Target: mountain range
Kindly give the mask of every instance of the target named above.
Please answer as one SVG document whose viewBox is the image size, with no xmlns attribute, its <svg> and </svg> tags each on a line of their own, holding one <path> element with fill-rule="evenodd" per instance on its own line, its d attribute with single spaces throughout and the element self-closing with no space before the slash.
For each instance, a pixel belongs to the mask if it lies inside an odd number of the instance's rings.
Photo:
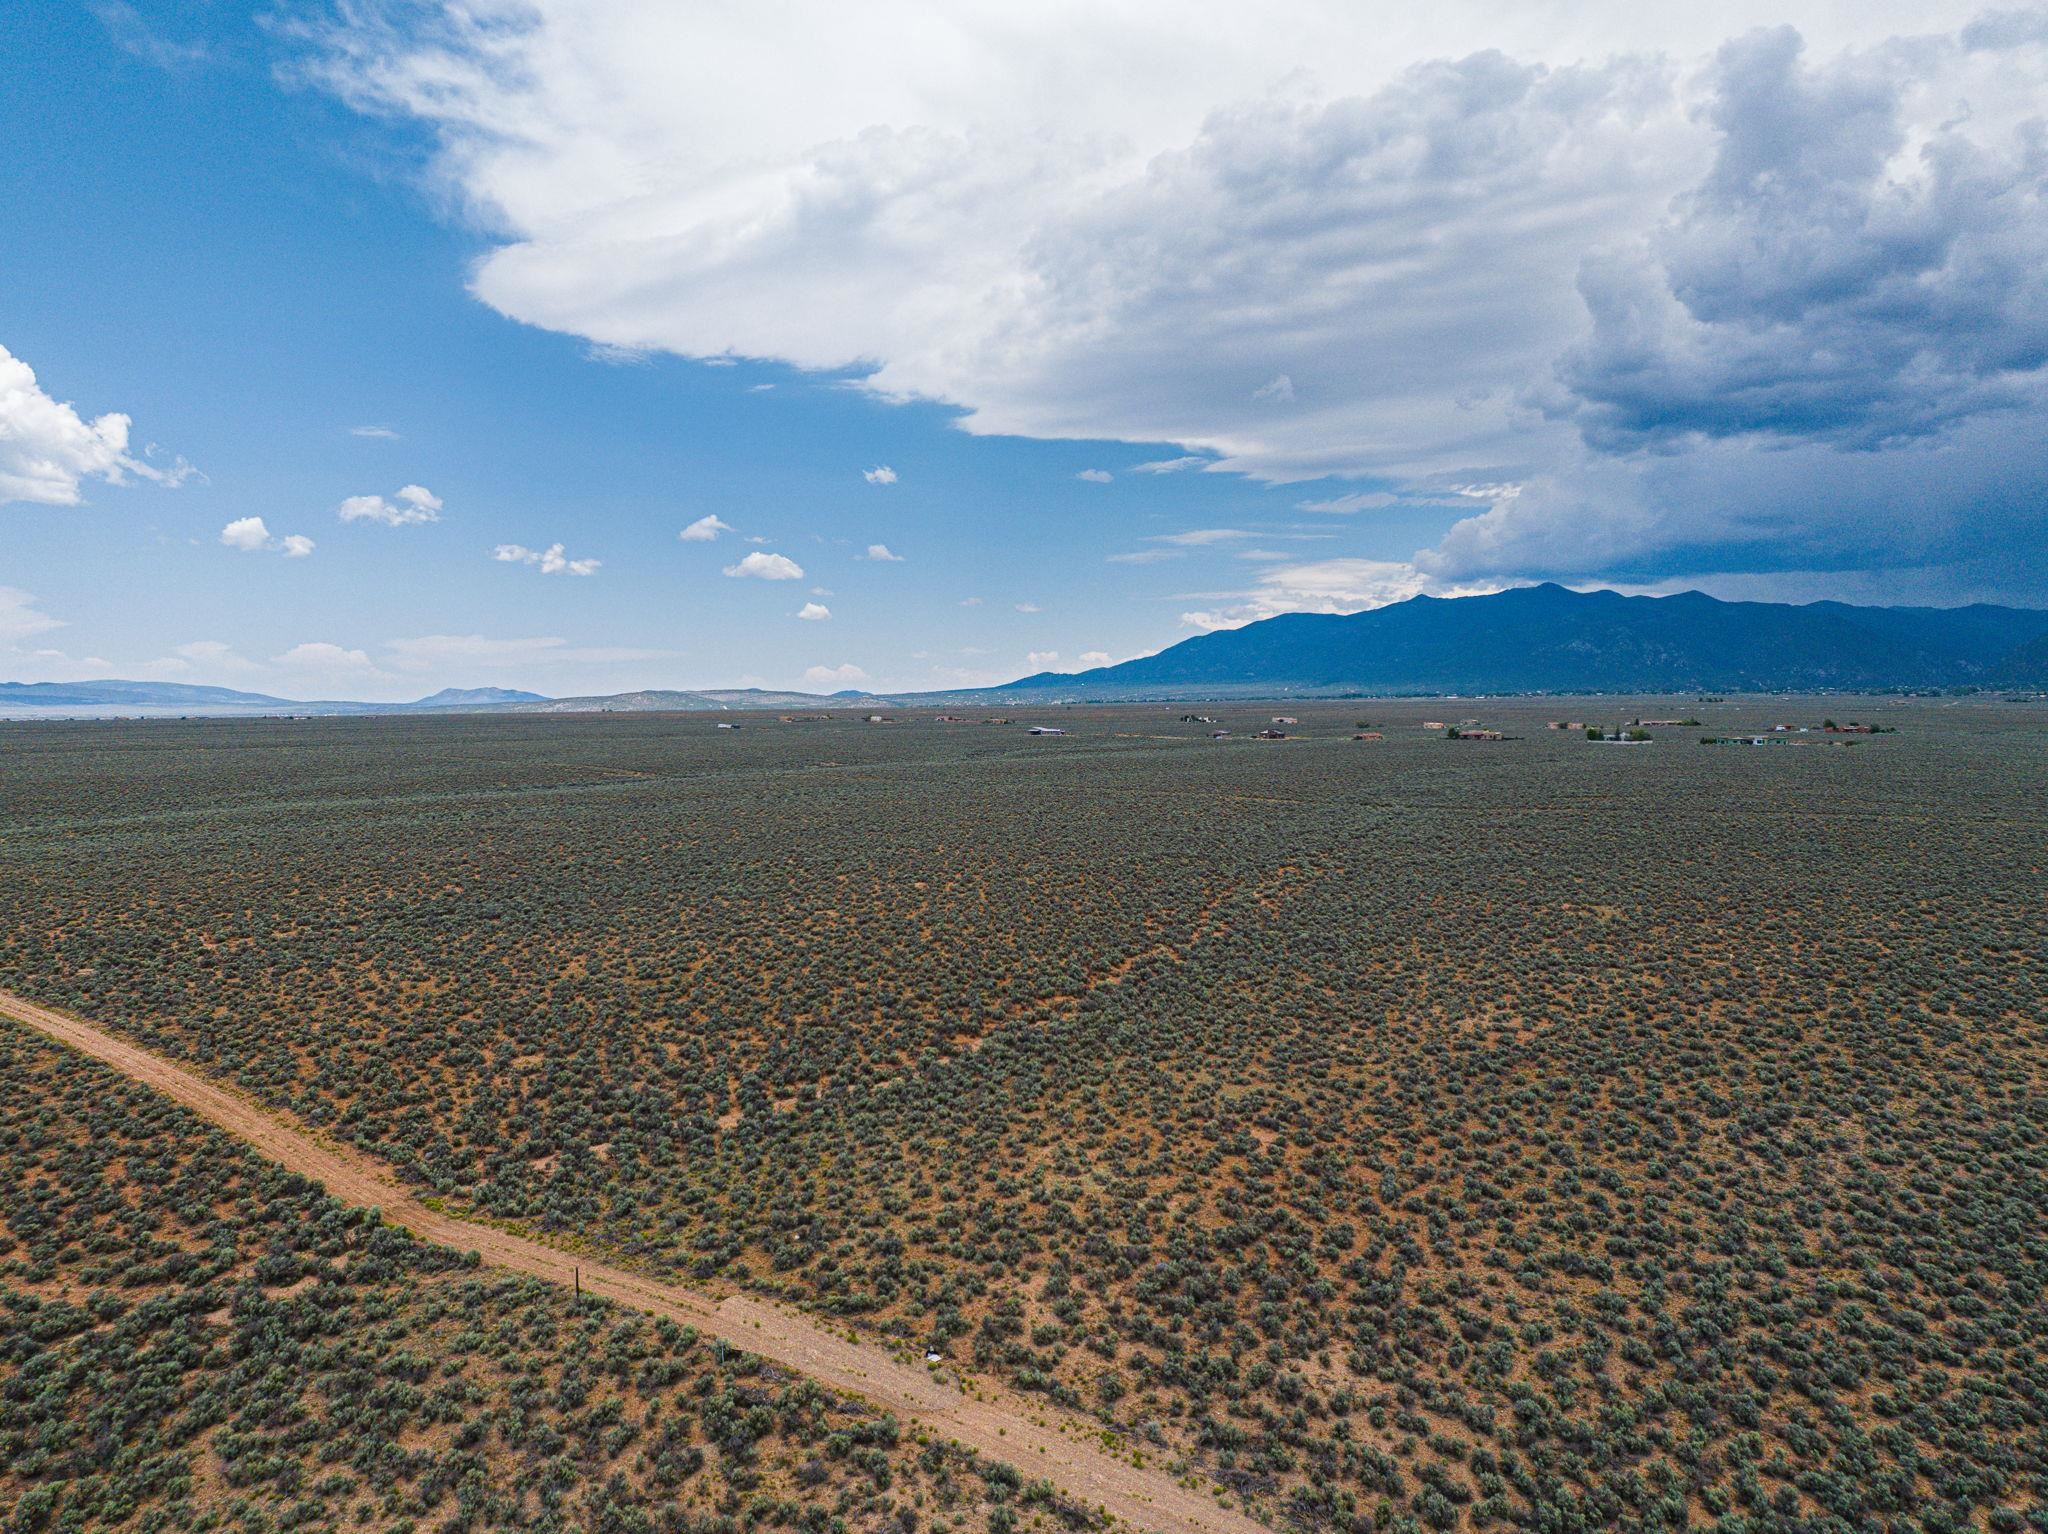
<svg viewBox="0 0 2048 1534">
<path fill-rule="evenodd" d="M 994 688 L 917 694 L 809 693 L 755 689 L 653 690 L 566 699 L 506 688 L 448 689 L 411 702 L 300 701 L 218 687 L 162 682 L 0 683 L 0 715 L 498 713 L 839 708 L 914 700 L 929 703 L 1072 701 L 1290 694 L 1615 693 L 1864 690 L 2048 686 L 2048 611 L 1981 604 L 1944 608 L 1728 602 L 1695 591 L 1655 598 L 1545 584 L 1466 598 L 1418 598 L 1348 615 L 1285 614 L 1185 640 L 1151 656 L 1077 673 L 1040 672 Z"/>
<path fill-rule="evenodd" d="M 1724 601 L 1696 592 L 1651 598 L 1545 584 L 1468 598 L 1418 598 L 1348 615 L 1287 614 L 1186 640 L 1151 656 L 1074 674 L 1039 673 L 1010 684 L 1011 689 L 1087 696 L 1178 695 L 1212 689 L 1301 692 L 1470 693 L 1844 690 L 2030 685 L 2048 682 L 2048 612 L 1978 604 L 1959 608 L 1863 607 L 1828 600 L 1805 605 Z"/>
</svg>

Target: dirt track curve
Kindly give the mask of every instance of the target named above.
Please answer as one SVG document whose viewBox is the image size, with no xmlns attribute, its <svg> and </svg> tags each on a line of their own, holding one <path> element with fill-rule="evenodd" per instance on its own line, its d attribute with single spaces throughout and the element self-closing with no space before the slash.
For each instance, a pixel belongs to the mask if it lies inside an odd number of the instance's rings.
<svg viewBox="0 0 2048 1534">
<path fill-rule="evenodd" d="M 937 1435 L 1014 1465 L 1028 1478 L 1044 1478 L 1067 1495 L 1156 1534 L 1266 1534 L 1265 1526 L 1156 1470 L 1138 1468 L 1082 1435 L 1092 1433 L 1085 1419 L 1072 1419 L 1063 1433 L 1045 1408 L 1034 1409 L 994 1385 L 977 1381 L 980 1401 L 871 1345 L 855 1342 L 799 1311 L 740 1294 L 719 1300 L 428 1208 L 369 1156 L 315 1136 L 290 1117 L 89 1024 L 0 991 L 0 1013 L 163 1092 L 290 1170 L 314 1180 L 345 1204 L 377 1208 L 386 1220 L 438 1245 L 477 1252 L 484 1264 L 569 1286 L 578 1269 L 583 1290 L 654 1315 L 668 1317 L 865 1399 Z"/>
</svg>

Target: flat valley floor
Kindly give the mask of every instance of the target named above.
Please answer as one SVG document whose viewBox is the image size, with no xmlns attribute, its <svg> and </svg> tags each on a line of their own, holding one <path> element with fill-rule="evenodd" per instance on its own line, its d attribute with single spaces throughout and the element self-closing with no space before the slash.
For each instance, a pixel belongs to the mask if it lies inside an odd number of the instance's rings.
<svg viewBox="0 0 2048 1534">
<path fill-rule="evenodd" d="M 1988 700 L 1744 699 L 1246 704 L 816 719 L 694 715 L 0 724 L 0 987 L 141 1046 L 381 1168 L 429 1208 L 665 1284 L 786 1307 L 1216 1508 L 1281 1529 L 2021 1528 L 2048 1517 L 2048 707 Z M 385 1228 L 102 1064 L 0 1023 L 0 1524 L 30 1528 L 897 1530 L 1086 1525 L 1102 1515 L 1061 1473 L 983 1451 L 667 1318 L 507 1274 Z M 1545 724 L 1698 717 L 1618 750 Z M 1801 725 L 1765 747 L 1700 743 Z M 1509 739 L 1446 739 L 1466 719 Z"/>
</svg>

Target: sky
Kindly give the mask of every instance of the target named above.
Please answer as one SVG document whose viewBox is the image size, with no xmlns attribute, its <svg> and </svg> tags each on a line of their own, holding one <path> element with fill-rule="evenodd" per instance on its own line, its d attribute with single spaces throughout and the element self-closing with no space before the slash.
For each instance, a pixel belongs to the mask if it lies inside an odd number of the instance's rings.
<svg viewBox="0 0 2048 1534">
<path fill-rule="evenodd" d="M 0 15 L 0 680 L 145 678 L 378 701 L 485 684 L 567 695 L 650 687 L 945 688 L 1102 664 L 1285 610 L 1338 611 L 1540 581 L 1774 600 L 2048 603 L 2048 8 L 1767 0 L 1679 8 L 1595 0 L 1406 5 L 1123 0 L 787 1 L 545 0 L 326 4 L 48 0 Z"/>
</svg>

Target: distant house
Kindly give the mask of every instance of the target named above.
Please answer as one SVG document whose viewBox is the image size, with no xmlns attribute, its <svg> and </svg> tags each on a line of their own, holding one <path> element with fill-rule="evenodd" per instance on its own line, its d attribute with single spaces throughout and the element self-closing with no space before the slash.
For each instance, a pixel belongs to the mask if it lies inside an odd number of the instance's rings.
<svg viewBox="0 0 2048 1534">
<path fill-rule="evenodd" d="M 1360 741 L 1378 741 L 1383 740 L 1383 733 L 1376 731 L 1356 733 L 1352 739 Z"/>
<path fill-rule="evenodd" d="M 1274 716 L 1269 723 L 1275 726 L 1285 725 L 1290 726 L 1298 724 L 1297 718 L 1290 716 Z"/>
<path fill-rule="evenodd" d="M 1444 721 L 1423 721 L 1421 728 L 1432 731 L 1441 731 L 1449 727 Z"/>
<path fill-rule="evenodd" d="M 1449 732 L 1450 738 L 1459 740 L 1500 741 L 1506 738 L 1500 730 L 1481 728 L 1466 728 L 1460 727 Z"/>
<path fill-rule="evenodd" d="M 1063 736 L 1067 734 L 1066 730 L 1060 727 L 1042 726 L 1034 726 L 1029 729 L 1030 734 L 1036 736 Z"/>
<path fill-rule="evenodd" d="M 872 714 L 865 717 L 864 723 L 873 724 L 885 724 L 893 721 L 887 717 L 877 714 Z"/>
<path fill-rule="evenodd" d="M 738 723 L 726 722 L 719 722 L 714 727 L 720 730 L 736 730 L 742 727 Z"/>
<path fill-rule="evenodd" d="M 1228 730 L 1219 729 L 1211 732 L 1210 739 L 1224 739 L 1229 737 L 1230 733 Z"/>
<path fill-rule="evenodd" d="M 1287 738 L 1286 733 L 1280 729 L 1270 728 L 1258 732 L 1256 739 L 1278 740 Z"/>
</svg>

